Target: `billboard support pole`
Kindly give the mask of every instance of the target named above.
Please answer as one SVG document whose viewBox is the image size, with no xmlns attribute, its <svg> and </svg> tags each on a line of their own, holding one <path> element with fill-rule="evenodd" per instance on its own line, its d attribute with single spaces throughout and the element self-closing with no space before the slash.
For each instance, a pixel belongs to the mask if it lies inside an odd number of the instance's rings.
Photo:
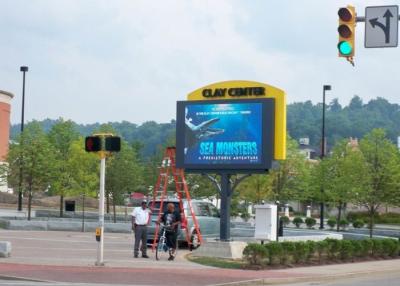
<svg viewBox="0 0 400 286">
<path fill-rule="evenodd" d="M 230 210 L 232 194 L 231 183 L 231 179 L 230 181 L 231 174 L 225 173 L 221 173 L 221 206 L 220 229 L 220 240 L 223 241 L 229 241 L 231 240 L 230 233 Z"/>
</svg>

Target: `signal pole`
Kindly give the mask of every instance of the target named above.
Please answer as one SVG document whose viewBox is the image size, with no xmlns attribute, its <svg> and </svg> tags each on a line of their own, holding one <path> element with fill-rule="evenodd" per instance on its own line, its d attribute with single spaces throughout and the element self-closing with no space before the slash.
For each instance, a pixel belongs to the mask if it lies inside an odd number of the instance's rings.
<svg viewBox="0 0 400 286">
<path fill-rule="evenodd" d="M 100 182 L 99 203 L 99 219 L 100 237 L 100 241 L 98 241 L 96 266 L 104 266 L 104 259 L 103 261 L 104 253 L 104 209 L 105 187 L 105 169 L 106 153 L 102 151 L 100 154 L 101 159 L 100 166 Z"/>
<path fill-rule="evenodd" d="M 104 266 L 104 211 L 105 189 L 105 179 L 106 157 L 113 152 L 119 152 L 121 148 L 121 138 L 110 133 L 99 133 L 85 138 L 85 152 L 96 152 L 100 157 L 100 179 L 99 202 L 99 224 L 96 229 L 97 253 L 97 259 L 95 263 L 96 266 Z"/>
</svg>

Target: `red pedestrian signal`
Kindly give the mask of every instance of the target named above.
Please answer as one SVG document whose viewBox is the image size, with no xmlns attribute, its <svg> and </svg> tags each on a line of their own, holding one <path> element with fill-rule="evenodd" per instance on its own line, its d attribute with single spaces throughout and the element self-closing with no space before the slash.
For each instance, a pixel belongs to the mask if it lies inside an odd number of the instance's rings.
<svg viewBox="0 0 400 286">
<path fill-rule="evenodd" d="M 85 138 L 85 148 L 86 152 L 98 152 L 102 150 L 101 137 L 97 136 L 89 136 Z"/>
</svg>

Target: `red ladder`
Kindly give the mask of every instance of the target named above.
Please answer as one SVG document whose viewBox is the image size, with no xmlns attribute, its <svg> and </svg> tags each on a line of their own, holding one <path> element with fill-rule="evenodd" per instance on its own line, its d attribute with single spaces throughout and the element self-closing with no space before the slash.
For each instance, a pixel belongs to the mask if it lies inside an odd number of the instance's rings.
<svg viewBox="0 0 400 286">
<path fill-rule="evenodd" d="M 186 236 L 186 240 L 190 249 L 192 249 L 191 233 L 188 227 L 186 215 L 184 210 L 183 199 L 186 199 L 189 207 L 190 215 L 192 218 L 196 234 L 198 235 L 200 246 L 203 240 L 202 238 L 198 222 L 193 209 L 190 195 L 187 183 L 185 179 L 184 170 L 176 168 L 176 147 L 167 147 L 165 151 L 160 170 L 155 187 L 153 191 L 153 198 L 150 207 L 151 211 L 153 212 L 156 200 L 160 200 L 160 207 L 158 211 L 157 220 L 152 247 L 153 252 L 157 244 L 161 219 L 163 212 L 164 201 L 167 197 L 167 191 L 171 175 L 175 183 L 175 189 L 179 202 L 182 222 L 186 222 L 185 232 Z"/>
</svg>

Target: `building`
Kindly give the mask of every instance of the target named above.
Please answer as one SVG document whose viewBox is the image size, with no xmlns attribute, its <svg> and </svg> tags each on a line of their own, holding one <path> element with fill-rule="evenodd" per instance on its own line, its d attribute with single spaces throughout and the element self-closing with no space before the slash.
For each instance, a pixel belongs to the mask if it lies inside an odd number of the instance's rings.
<svg viewBox="0 0 400 286">
<path fill-rule="evenodd" d="M 303 138 L 300 138 L 299 141 L 299 148 L 301 153 L 305 156 L 307 160 L 315 160 L 318 158 L 317 153 L 317 152 L 314 148 L 310 146 L 310 139 L 307 137 Z"/>
<path fill-rule="evenodd" d="M 12 100 L 14 94 L 4 91 L 0 90 L 0 164 L 4 164 L 8 151 L 9 144 L 10 126 L 11 99 Z M 0 180 L 0 191 L 6 191 L 8 190 L 6 182 Z"/>
</svg>

